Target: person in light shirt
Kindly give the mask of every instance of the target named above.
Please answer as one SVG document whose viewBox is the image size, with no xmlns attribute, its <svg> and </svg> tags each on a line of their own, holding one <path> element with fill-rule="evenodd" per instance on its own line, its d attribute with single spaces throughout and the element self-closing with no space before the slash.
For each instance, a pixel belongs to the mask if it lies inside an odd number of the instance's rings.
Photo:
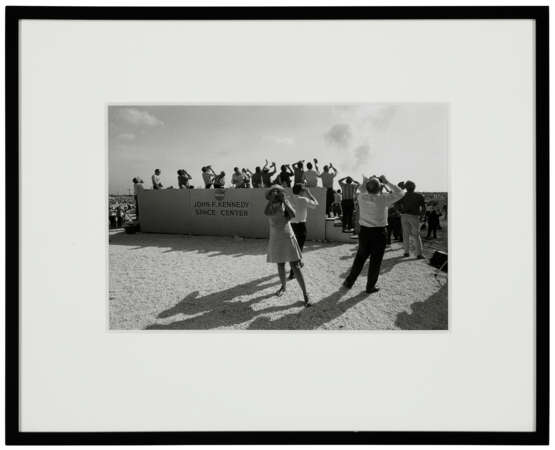
<svg viewBox="0 0 555 450">
<path fill-rule="evenodd" d="M 366 261 L 370 257 L 366 290 L 370 294 L 380 290 L 376 286 L 386 245 L 386 232 L 388 212 L 388 207 L 401 199 L 404 195 L 402 189 L 389 182 L 383 174 L 378 178 L 374 177 L 363 179 L 361 192 L 358 196 L 359 218 L 360 229 L 359 234 L 359 247 L 349 274 L 342 285 L 349 290 L 354 284 Z M 383 192 L 382 182 L 391 192 Z"/>
<path fill-rule="evenodd" d="M 300 183 L 294 185 L 292 191 L 293 195 L 287 197 L 295 211 L 295 216 L 290 221 L 294 233 L 302 253 L 307 234 L 307 226 L 306 228 L 308 208 L 314 209 L 318 206 L 318 202 L 311 192 Z M 294 279 L 294 272 L 292 267 L 289 277 L 289 279 Z M 302 262 L 300 262 L 301 268 L 302 266 Z"/>
<path fill-rule="evenodd" d="M 313 159 L 314 163 L 315 171 L 311 162 L 308 162 L 306 166 L 307 170 L 304 172 L 304 176 L 306 181 L 306 186 L 309 187 L 317 187 L 318 182 L 318 178 L 320 174 L 317 164 L 317 159 Z"/>
<path fill-rule="evenodd" d="M 161 173 L 160 169 L 156 169 L 154 172 L 154 173 L 151 178 L 152 178 L 153 189 L 156 190 L 162 189 L 164 187 L 163 186 L 160 180 L 160 175 Z"/>
<path fill-rule="evenodd" d="M 323 167 L 323 172 L 319 176 L 322 180 L 322 184 L 326 191 L 326 211 L 325 209 L 326 216 L 331 217 L 332 212 L 331 210 L 331 206 L 334 200 L 334 192 L 333 185 L 334 179 L 338 173 L 337 169 L 330 162 L 328 167 L 328 165 Z"/>
</svg>

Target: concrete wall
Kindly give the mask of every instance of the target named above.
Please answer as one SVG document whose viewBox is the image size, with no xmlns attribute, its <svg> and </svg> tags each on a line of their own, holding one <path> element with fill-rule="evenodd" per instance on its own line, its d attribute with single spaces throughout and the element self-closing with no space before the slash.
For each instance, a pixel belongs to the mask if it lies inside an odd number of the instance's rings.
<svg viewBox="0 0 555 450">
<path fill-rule="evenodd" d="M 141 230 L 145 232 L 208 235 L 216 235 L 264 238 L 268 237 L 268 221 L 263 212 L 267 202 L 264 196 L 267 189 L 168 189 L 166 190 L 144 190 L 139 197 L 139 203 Z M 320 206 L 308 213 L 308 240 L 325 240 L 325 189 L 312 187 L 311 191 L 318 201 Z"/>
</svg>

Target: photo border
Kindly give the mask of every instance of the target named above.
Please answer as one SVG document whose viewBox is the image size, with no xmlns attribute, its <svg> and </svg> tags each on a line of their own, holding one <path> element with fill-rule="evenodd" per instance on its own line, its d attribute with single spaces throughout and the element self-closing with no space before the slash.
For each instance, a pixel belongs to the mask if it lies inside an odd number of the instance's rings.
<svg viewBox="0 0 555 450">
<path fill-rule="evenodd" d="M 70 445 L 241 444 L 454 444 L 519 445 L 548 444 L 549 440 L 549 44 L 548 6 L 470 7 L 188 7 L 44 7 L 7 6 L 5 13 L 5 68 L 6 116 L 5 120 L 6 210 L 19 212 L 6 219 L 6 289 L 5 432 L 6 445 Z M 475 432 L 339 431 L 302 431 L 298 432 L 266 431 L 198 432 L 22 432 L 19 428 L 20 408 L 19 401 L 20 379 L 19 359 L 20 325 L 19 284 L 20 280 L 19 173 L 19 21 L 24 19 L 79 20 L 377 20 L 434 20 L 527 19 L 535 21 L 536 141 L 536 203 L 536 368 L 536 430 L 532 432 Z"/>
</svg>

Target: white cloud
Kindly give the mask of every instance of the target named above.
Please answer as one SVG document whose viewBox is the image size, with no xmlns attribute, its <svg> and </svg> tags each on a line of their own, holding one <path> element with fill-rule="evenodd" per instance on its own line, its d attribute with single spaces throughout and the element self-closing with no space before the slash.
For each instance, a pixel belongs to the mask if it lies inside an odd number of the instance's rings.
<svg viewBox="0 0 555 450">
<path fill-rule="evenodd" d="M 138 126 L 155 127 L 164 126 L 164 123 L 159 119 L 150 113 L 146 111 L 141 110 L 134 108 L 122 108 L 117 111 L 117 117 L 118 119 L 131 125 Z"/>
</svg>

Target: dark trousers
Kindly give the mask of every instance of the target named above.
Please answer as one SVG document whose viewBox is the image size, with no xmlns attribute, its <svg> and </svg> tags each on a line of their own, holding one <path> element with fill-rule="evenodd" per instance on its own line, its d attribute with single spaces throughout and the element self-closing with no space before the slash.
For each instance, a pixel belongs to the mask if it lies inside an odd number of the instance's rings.
<svg viewBox="0 0 555 450">
<path fill-rule="evenodd" d="M 373 288 L 377 282 L 384 253 L 386 244 L 386 233 L 384 227 L 374 227 L 372 228 L 360 226 L 359 239 L 359 246 L 350 273 L 345 281 L 346 284 L 353 285 L 362 270 L 366 260 L 370 257 L 368 272 L 367 289 Z"/>
<path fill-rule="evenodd" d="M 135 200 L 135 211 L 136 219 L 139 219 L 139 211 L 138 196 L 136 195 L 134 196 Z"/>
<path fill-rule="evenodd" d="M 326 215 L 330 215 L 331 213 L 331 205 L 333 204 L 334 200 L 334 192 L 333 188 L 327 188 L 326 195 Z"/>
<path fill-rule="evenodd" d="M 391 244 L 391 235 L 393 234 L 394 238 L 402 242 L 403 240 L 402 234 L 401 217 L 388 217 L 387 238 L 387 244 Z"/>
<path fill-rule="evenodd" d="M 341 201 L 342 213 L 342 226 L 343 230 L 349 229 L 353 229 L 353 221 L 354 203 L 354 199 L 345 199 Z"/>
<path fill-rule="evenodd" d="M 426 238 L 430 239 L 429 238 L 432 236 L 433 233 L 433 238 L 437 238 L 437 232 L 439 224 L 436 222 L 430 222 L 429 220 L 428 225 L 428 229 Z"/>
<path fill-rule="evenodd" d="M 301 250 L 302 251 L 304 247 L 304 244 L 306 240 L 307 233 L 306 222 L 301 222 L 297 223 L 290 223 L 298 243 Z"/>
</svg>

